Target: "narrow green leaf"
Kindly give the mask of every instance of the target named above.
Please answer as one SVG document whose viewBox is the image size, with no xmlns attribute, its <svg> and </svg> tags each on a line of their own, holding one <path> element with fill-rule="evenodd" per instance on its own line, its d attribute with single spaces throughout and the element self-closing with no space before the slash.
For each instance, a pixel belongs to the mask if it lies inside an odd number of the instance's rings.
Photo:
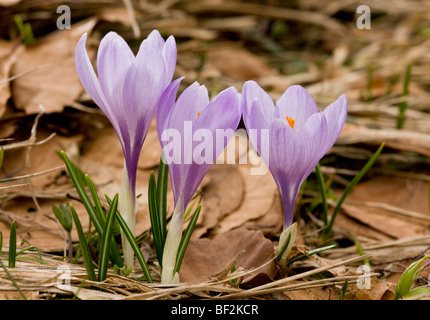
<svg viewBox="0 0 430 320">
<path fill-rule="evenodd" d="M 74 205 L 70 205 L 73 219 L 74 220 L 77 231 L 82 255 L 89 280 L 96 281 L 96 277 L 88 245 L 78 216 L 73 206 Z"/>
<path fill-rule="evenodd" d="M 3 244 L 3 234 L 0 230 L 0 257 L 2 256 Z"/>
<path fill-rule="evenodd" d="M 343 203 L 348 195 L 352 190 L 355 185 L 360 181 L 367 172 L 373 165 L 379 156 L 383 149 L 385 145 L 383 142 L 374 154 L 368 161 L 354 178 L 353 178 L 345 189 L 338 201 L 331 218 L 327 228 L 324 229 L 323 234 L 324 239 L 326 239 L 330 236 L 334 223 L 336 217 Z"/>
<path fill-rule="evenodd" d="M 109 210 L 107 215 L 107 219 L 103 233 L 100 248 L 99 263 L 98 268 L 99 275 L 98 273 L 98 278 L 100 282 L 104 281 L 106 279 L 110 253 L 111 249 L 111 242 L 113 226 L 114 225 L 116 213 L 118 205 L 118 195 L 117 193 L 113 199 L 112 204 Z"/>
<path fill-rule="evenodd" d="M 39 248 L 38 248 L 34 246 L 30 246 L 30 247 L 25 248 L 18 251 L 16 255 L 18 259 L 19 257 L 19 255 L 26 251 L 36 250 L 38 252 L 39 260 L 40 260 L 42 264 L 46 264 L 43 260 L 42 254 Z"/>
<path fill-rule="evenodd" d="M 103 233 L 104 225 L 104 215 L 102 219 L 97 212 L 96 208 L 93 205 L 86 191 L 84 186 L 85 176 L 79 168 L 73 164 L 67 156 L 64 151 L 58 152 L 57 153 L 63 160 L 65 164 L 73 183 L 86 210 L 89 215 L 91 221 L 94 225 L 98 234 L 100 235 Z M 116 264 L 122 268 L 123 264 L 119 250 L 114 238 L 112 237 L 112 242 L 111 259 L 113 264 Z"/>
<path fill-rule="evenodd" d="M 287 265 L 291 264 L 296 261 L 303 259 L 303 258 L 311 256 L 315 254 L 329 250 L 338 246 L 335 244 L 327 246 L 319 248 L 318 248 L 311 250 L 304 254 L 299 255 L 295 257 L 288 261 Z"/>
<path fill-rule="evenodd" d="M 430 258 L 430 255 L 425 256 L 419 260 L 413 263 L 404 271 L 399 280 L 395 290 L 395 295 L 394 299 L 399 300 L 397 299 L 402 299 L 409 294 L 414 283 L 416 278 L 421 271 L 422 267 L 420 268 L 421 263 L 426 259 Z"/>
<path fill-rule="evenodd" d="M 339 300 L 344 300 L 344 298 L 348 284 L 348 280 L 345 280 L 344 284 L 341 291 L 339 298 Z"/>
<path fill-rule="evenodd" d="M 328 210 L 327 195 L 325 183 L 325 180 L 320 167 L 319 163 L 315 168 L 317 178 L 320 191 L 322 205 L 323 217 L 324 226 L 327 226 L 328 222 Z"/>
<path fill-rule="evenodd" d="M 80 176 L 79 177 L 79 172 L 77 168 L 69 159 L 65 153 L 62 150 L 59 155 L 65 163 L 67 169 L 74 185 L 85 208 L 89 215 L 92 222 L 93 222 L 96 229 L 99 234 L 102 234 L 103 230 L 103 224 L 98 217 L 95 208 L 86 192 L 83 182 Z"/>
<path fill-rule="evenodd" d="M 4 157 L 4 150 L 2 147 L 0 150 L 0 168 L 2 168 Z"/>
<path fill-rule="evenodd" d="M 355 238 L 354 237 L 354 241 L 357 251 L 357 253 L 360 255 L 364 255 L 367 253 L 365 253 L 363 248 L 362 247 L 360 242 Z M 370 260 L 368 259 L 364 259 L 363 261 L 365 264 L 370 266 Z"/>
<path fill-rule="evenodd" d="M 424 287 L 419 287 L 410 291 L 409 293 L 402 297 L 402 299 L 412 299 L 412 298 L 420 296 L 421 297 L 430 297 L 430 288 Z"/>
<path fill-rule="evenodd" d="M 164 154 L 162 153 L 160 160 L 159 168 L 158 173 L 156 190 L 157 192 L 157 198 L 158 211 L 160 223 L 160 235 L 162 240 L 163 248 L 167 234 L 167 197 L 168 175 L 168 166 L 164 159 Z"/>
<path fill-rule="evenodd" d="M 127 225 L 127 224 L 120 214 L 116 211 L 116 218 L 123 232 L 131 246 L 141 267 L 146 279 L 148 283 L 152 283 L 152 278 L 148 267 L 142 252 L 132 233 Z M 112 201 L 106 194 L 105 196 L 110 206 L 112 205 Z"/>
<path fill-rule="evenodd" d="M 93 200 L 95 211 L 99 220 L 105 222 L 106 220 L 106 216 L 105 218 L 104 212 L 94 184 L 90 177 L 86 173 L 85 176 L 85 180 Z"/>
<path fill-rule="evenodd" d="M 8 267 L 11 268 L 15 267 L 16 257 L 16 250 L 17 246 L 16 239 L 16 228 L 15 221 L 12 221 L 11 226 L 9 242 L 9 248 L 8 263 Z"/>
<path fill-rule="evenodd" d="M 199 204 L 190 220 L 188 225 L 181 239 L 181 241 L 178 250 L 175 266 L 175 273 L 179 272 L 188 244 L 197 221 L 201 210 L 201 205 Z"/>
<path fill-rule="evenodd" d="M 162 265 L 162 260 L 164 244 L 164 240 L 162 234 L 160 223 L 159 210 L 157 203 L 157 193 L 154 174 L 151 170 L 150 177 L 148 187 L 148 203 L 150 216 L 151 226 L 153 234 L 155 247 L 158 260 L 161 267 Z"/>
<path fill-rule="evenodd" d="M 399 108 L 399 114 L 397 120 L 397 129 L 402 129 L 404 125 L 405 119 L 406 121 L 405 114 L 405 113 L 408 107 L 408 105 L 407 101 L 401 101 L 398 106 Z M 409 88 L 411 76 L 411 69 L 412 65 L 408 64 L 406 68 L 404 77 L 403 88 L 402 96 L 407 96 L 409 93 Z"/>
<path fill-rule="evenodd" d="M 70 205 L 68 204 L 65 206 L 60 205 L 59 207 L 55 205 L 51 205 L 55 216 L 67 233 L 70 233 L 72 229 L 72 216 L 70 210 Z"/>
</svg>

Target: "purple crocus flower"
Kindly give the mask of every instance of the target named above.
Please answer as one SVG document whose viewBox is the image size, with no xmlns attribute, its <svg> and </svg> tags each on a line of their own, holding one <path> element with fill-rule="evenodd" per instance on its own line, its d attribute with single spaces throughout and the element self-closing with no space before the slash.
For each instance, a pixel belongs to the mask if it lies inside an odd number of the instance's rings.
<svg viewBox="0 0 430 320">
<path fill-rule="evenodd" d="M 284 231 L 292 227 L 296 201 L 301 184 L 312 171 L 321 159 L 332 147 L 340 134 L 346 119 L 347 111 L 347 101 L 345 95 L 340 96 L 337 100 L 328 106 L 323 112 L 319 112 L 315 102 L 308 92 L 301 86 L 292 86 L 288 88 L 275 104 L 269 95 L 254 81 L 248 81 L 243 85 L 242 96 L 242 108 L 244 123 L 251 141 L 268 167 L 277 185 L 283 202 L 284 214 Z"/>
<path fill-rule="evenodd" d="M 178 282 L 178 275 L 174 273 L 174 269 L 177 252 L 182 233 L 184 212 L 188 204 L 201 182 L 203 178 L 234 134 L 240 121 L 240 96 L 236 89 L 231 87 L 219 93 L 211 102 L 206 87 L 195 82 L 183 91 L 176 101 L 177 92 L 182 79 L 177 79 L 168 87 L 161 98 L 157 116 L 157 131 L 165 160 L 168 164 L 175 205 L 166 240 L 163 256 L 162 283 Z"/>
<path fill-rule="evenodd" d="M 136 210 L 137 212 L 135 191 L 137 166 L 142 146 L 152 120 L 157 110 L 159 100 L 166 87 L 171 83 L 176 64 L 177 51 L 175 41 L 172 36 L 165 41 L 156 29 L 142 42 L 136 57 L 124 39 L 114 32 L 110 32 L 101 40 L 97 55 L 97 64 L 98 78 L 95 72 L 85 48 L 87 36 L 85 33 L 78 43 L 75 54 L 76 69 L 82 84 L 91 97 L 109 119 L 119 138 L 124 154 L 124 166 L 119 199 L 120 211 L 132 231 L 134 231 Z M 124 261 L 126 265 L 133 266 L 133 252 L 123 236 Z"/>
</svg>

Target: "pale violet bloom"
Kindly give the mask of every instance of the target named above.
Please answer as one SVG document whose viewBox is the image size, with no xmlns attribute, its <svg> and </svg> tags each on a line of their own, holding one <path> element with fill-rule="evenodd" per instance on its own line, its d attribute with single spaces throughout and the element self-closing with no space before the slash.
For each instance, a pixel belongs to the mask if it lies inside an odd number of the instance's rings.
<svg viewBox="0 0 430 320">
<path fill-rule="evenodd" d="M 182 79 L 176 79 L 164 92 L 157 115 L 157 129 L 158 135 L 165 159 L 168 164 L 175 204 L 174 212 L 170 223 L 163 254 L 162 283 L 172 283 L 180 280 L 174 270 L 177 252 L 182 233 L 184 213 L 188 204 L 207 172 L 233 136 L 238 126 L 241 117 L 240 108 L 240 96 L 236 89 L 231 87 L 221 92 L 210 101 L 206 87 L 195 82 L 184 90 L 180 96 L 176 99 L 178 89 Z"/>
<path fill-rule="evenodd" d="M 287 254 L 295 239 L 296 226 L 293 222 L 296 201 L 300 187 L 321 159 L 333 146 L 340 134 L 345 122 L 347 113 L 347 103 L 346 96 L 342 95 L 322 112 L 318 111 L 316 103 L 308 92 L 303 87 L 296 85 L 288 88 L 275 104 L 269 95 L 255 81 L 247 81 L 244 85 L 242 91 L 242 110 L 244 123 L 251 141 L 268 167 L 278 187 L 283 203 L 284 216 L 283 231 L 280 241 L 280 245 L 291 232 L 291 240 Z"/>
<path fill-rule="evenodd" d="M 97 76 L 85 49 L 87 34 L 83 35 L 77 45 L 75 55 L 75 62 L 78 75 L 84 88 L 110 121 L 118 136 L 124 153 L 124 167 L 119 198 L 119 208 L 122 215 L 133 232 L 135 228 L 136 202 L 136 195 L 135 191 L 137 167 L 142 146 L 152 120 L 155 116 L 162 93 L 171 82 L 176 64 L 177 52 L 175 40 L 171 35 L 166 42 L 156 29 L 141 44 L 137 55 L 134 54 L 124 39 L 115 32 L 109 32 L 100 42 L 97 55 Z M 125 237 L 123 237 L 124 263 L 129 266 L 133 265 L 134 254 Z"/>
</svg>

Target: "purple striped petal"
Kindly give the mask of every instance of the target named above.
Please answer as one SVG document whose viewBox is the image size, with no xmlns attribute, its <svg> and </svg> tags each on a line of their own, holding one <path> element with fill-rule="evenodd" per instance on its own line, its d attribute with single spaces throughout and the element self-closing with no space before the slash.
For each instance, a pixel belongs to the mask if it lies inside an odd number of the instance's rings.
<svg viewBox="0 0 430 320">
<path fill-rule="evenodd" d="M 79 77 L 84 87 L 95 102 L 110 120 L 120 140 L 123 150 L 130 183 L 134 191 L 137 166 L 142 146 L 151 122 L 156 112 L 161 95 L 172 79 L 176 63 L 176 45 L 173 37 L 170 37 L 166 43 L 156 29 L 142 43 L 136 57 L 122 37 L 114 32 L 109 32 L 100 43 L 97 58 L 98 79 L 95 73 L 85 48 L 86 34 L 81 38 L 76 49 L 76 66 Z"/>
<path fill-rule="evenodd" d="M 300 129 L 311 115 L 318 112 L 317 107 L 313 99 L 309 93 L 301 86 L 296 85 L 288 88 L 279 99 L 276 103 L 275 112 L 275 117 L 285 119 L 287 116 L 295 120 L 295 129 L 300 130 Z"/>
<path fill-rule="evenodd" d="M 347 109 L 346 96 L 342 96 L 320 113 L 313 99 L 305 89 L 299 86 L 293 86 L 287 89 L 274 106 L 272 101 L 268 99 L 259 86 L 252 82 L 246 82 L 242 91 L 242 108 L 244 123 L 251 141 L 267 165 L 278 187 L 284 205 L 284 229 L 292 225 L 296 200 L 299 189 L 304 180 L 333 145 L 338 137 L 346 120 Z M 262 135 L 263 129 L 269 128 L 269 140 L 268 145 L 264 149 Z M 264 150 L 270 150 L 267 152 L 260 152 Z"/>
<path fill-rule="evenodd" d="M 174 101 L 181 79 L 177 79 L 166 89 L 160 101 L 160 106 L 157 116 L 157 129 L 160 142 L 166 157 L 170 159 L 169 171 L 176 205 L 181 196 L 185 208 L 194 194 L 208 170 L 222 152 L 235 131 L 240 121 L 239 96 L 236 89 L 232 88 L 227 89 L 220 93 L 210 102 L 206 87 L 194 83 L 184 90 L 175 103 Z M 217 130 L 231 130 L 217 146 Z M 173 150 L 171 147 L 174 138 L 170 139 L 170 133 L 179 135 Z"/>
</svg>

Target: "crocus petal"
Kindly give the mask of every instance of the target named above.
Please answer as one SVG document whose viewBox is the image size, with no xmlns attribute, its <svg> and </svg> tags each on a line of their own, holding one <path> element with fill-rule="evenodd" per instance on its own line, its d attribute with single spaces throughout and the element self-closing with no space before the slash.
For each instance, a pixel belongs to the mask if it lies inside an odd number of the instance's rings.
<svg viewBox="0 0 430 320">
<path fill-rule="evenodd" d="M 84 88 L 90 96 L 108 118 L 111 122 L 114 127 L 118 127 L 117 121 L 112 115 L 111 108 L 105 97 L 96 74 L 90 60 L 85 46 L 86 44 L 87 34 L 84 34 L 79 41 L 76 48 L 75 53 L 75 63 L 77 72 L 81 82 Z"/>
<path fill-rule="evenodd" d="M 265 162 L 267 161 L 267 156 L 262 154 L 266 153 L 267 149 L 263 148 L 264 143 L 264 134 L 269 129 L 274 117 L 274 103 L 270 96 L 254 81 L 247 81 L 243 86 L 241 98 L 242 103 L 241 107 L 243 119 L 250 140 L 253 146 L 262 157 Z"/>
<path fill-rule="evenodd" d="M 114 32 L 110 32 L 101 40 L 97 55 L 97 67 L 98 75 L 101 87 L 106 98 L 110 103 L 113 109 L 111 111 L 117 115 L 123 113 L 123 109 L 126 108 L 123 101 L 122 86 L 126 74 L 135 58 L 130 48 L 123 38 Z"/>
<path fill-rule="evenodd" d="M 160 106 L 157 116 L 157 131 L 162 148 L 171 143 L 165 139 L 164 133 L 174 129 L 180 136 L 177 148 L 181 148 L 178 156 L 173 155 L 174 160 L 169 163 L 169 169 L 175 204 L 180 197 L 186 208 L 186 206 L 201 182 L 204 176 L 215 161 L 217 156 L 222 153 L 229 139 L 234 133 L 240 120 L 239 97 L 236 89 L 230 88 L 220 93 L 210 102 L 207 89 L 196 82 L 185 89 L 175 103 L 174 101 L 180 80 L 179 78 L 166 89 L 160 101 Z M 224 130 L 228 128 L 231 130 L 231 135 L 224 139 L 222 148 L 216 146 L 216 130 Z M 199 155 L 194 152 L 203 146 L 205 154 L 204 161 L 199 162 Z M 195 136 L 202 133 L 200 138 Z M 206 152 L 211 152 L 207 156 Z"/>
<path fill-rule="evenodd" d="M 274 112 L 274 104 L 272 98 L 254 81 L 248 81 L 243 85 L 242 94 L 242 110 L 245 122 L 252 121 L 259 121 L 251 124 L 252 127 L 257 129 L 266 128 L 269 126 L 273 118 Z M 262 118 L 255 117 L 249 118 L 253 112 L 252 109 L 255 107 L 260 108 L 259 113 L 260 111 Z"/>
<path fill-rule="evenodd" d="M 303 158 L 300 168 L 297 170 L 301 172 L 301 177 L 298 178 L 301 184 L 304 180 L 312 171 L 327 151 L 327 124 L 325 116 L 321 111 L 312 115 L 306 122 L 299 134 L 302 138 Z"/>
<path fill-rule="evenodd" d="M 343 128 L 344 124 L 346 120 L 347 112 L 347 100 L 345 95 L 341 95 L 336 101 L 327 106 L 323 112 L 325 116 L 327 123 L 327 128 L 328 130 L 327 135 L 327 139 L 326 152 L 332 147 L 339 136 Z"/>
<path fill-rule="evenodd" d="M 300 166 L 302 165 L 305 151 L 303 147 L 303 141 L 301 136 L 296 134 L 290 126 L 285 123 L 282 119 L 274 119 L 269 132 L 270 157 L 267 164 L 274 177 L 280 171 L 294 178 L 300 177 Z M 264 153 L 263 156 L 262 154 L 264 161 Z"/>
<path fill-rule="evenodd" d="M 161 99 L 160 97 L 159 105 L 157 113 L 156 124 L 157 129 L 158 137 L 161 137 L 163 132 L 168 128 L 170 120 L 171 114 L 171 110 L 175 105 L 178 90 L 181 82 L 184 77 L 181 77 L 171 82 L 171 84 L 167 87 L 163 93 Z"/>
<path fill-rule="evenodd" d="M 261 88 L 253 82 L 246 82 L 242 91 L 242 108 L 244 123 L 251 141 L 267 165 L 278 187 L 284 205 L 284 230 L 292 224 L 296 200 L 300 186 L 325 154 L 333 145 L 341 132 L 346 118 L 347 108 L 346 97 L 342 96 L 323 111 L 319 113 L 315 102 L 308 92 L 300 86 L 293 86 L 287 89 L 277 102 L 275 107 L 263 92 Z M 260 138 L 265 128 L 269 128 L 269 133 L 268 152 L 263 152 L 264 147 Z"/>
<path fill-rule="evenodd" d="M 201 85 L 197 82 L 195 82 L 184 90 L 178 98 L 176 103 L 176 107 L 172 110 L 172 114 L 170 123 L 171 127 L 177 128 L 178 129 L 182 128 L 184 121 L 195 121 L 198 117 L 200 111 L 200 114 L 207 105 L 208 105 L 209 101 L 208 92 L 206 86 Z"/>
<path fill-rule="evenodd" d="M 170 82 L 173 77 L 176 66 L 177 58 L 177 49 L 175 40 L 173 36 L 170 36 L 165 43 L 162 49 L 161 53 L 163 57 L 165 64 L 166 68 L 165 73 L 165 77 L 167 82 Z"/>
<path fill-rule="evenodd" d="M 315 101 L 307 91 L 307 90 L 300 86 L 295 85 L 288 88 L 278 100 L 276 103 L 275 112 L 275 117 L 285 119 L 287 116 L 295 120 L 295 124 L 294 128 L 299 131 L 300 129 L 311 115 L 318 112 L 318 110 Z"/>
<path fill-rule="evenodd" d="M 219 93 L 203 110 L 201 114 L 197 118 L 193 124 L 193 133 L 204 132 L 208 132 L 207 136 L 202 137 L 207 145 L 207 152 L 212 146 L 211 154 L 212 158 L 206 163 L 200 163 L 197 154 L 193 152 L 193 164 L 184 167 L 187 172 L 181 172 L 186 178 L 184 182 L 184 188 L 188 189 L 184 197 L 185 204 L 189 201 L 197 189 L 209 169 L 225 148 L 227 144 L 233 136 L 236 130 L 240 120 L 239 101 L 236 88 L 231 87 Z M 193 151 L 195 151 L 197 145 L 203 143 L 200 141 L 193 141 Z M 217 134 L 217 131 L 222 134 L 222 138 Z"/>
</svg>

